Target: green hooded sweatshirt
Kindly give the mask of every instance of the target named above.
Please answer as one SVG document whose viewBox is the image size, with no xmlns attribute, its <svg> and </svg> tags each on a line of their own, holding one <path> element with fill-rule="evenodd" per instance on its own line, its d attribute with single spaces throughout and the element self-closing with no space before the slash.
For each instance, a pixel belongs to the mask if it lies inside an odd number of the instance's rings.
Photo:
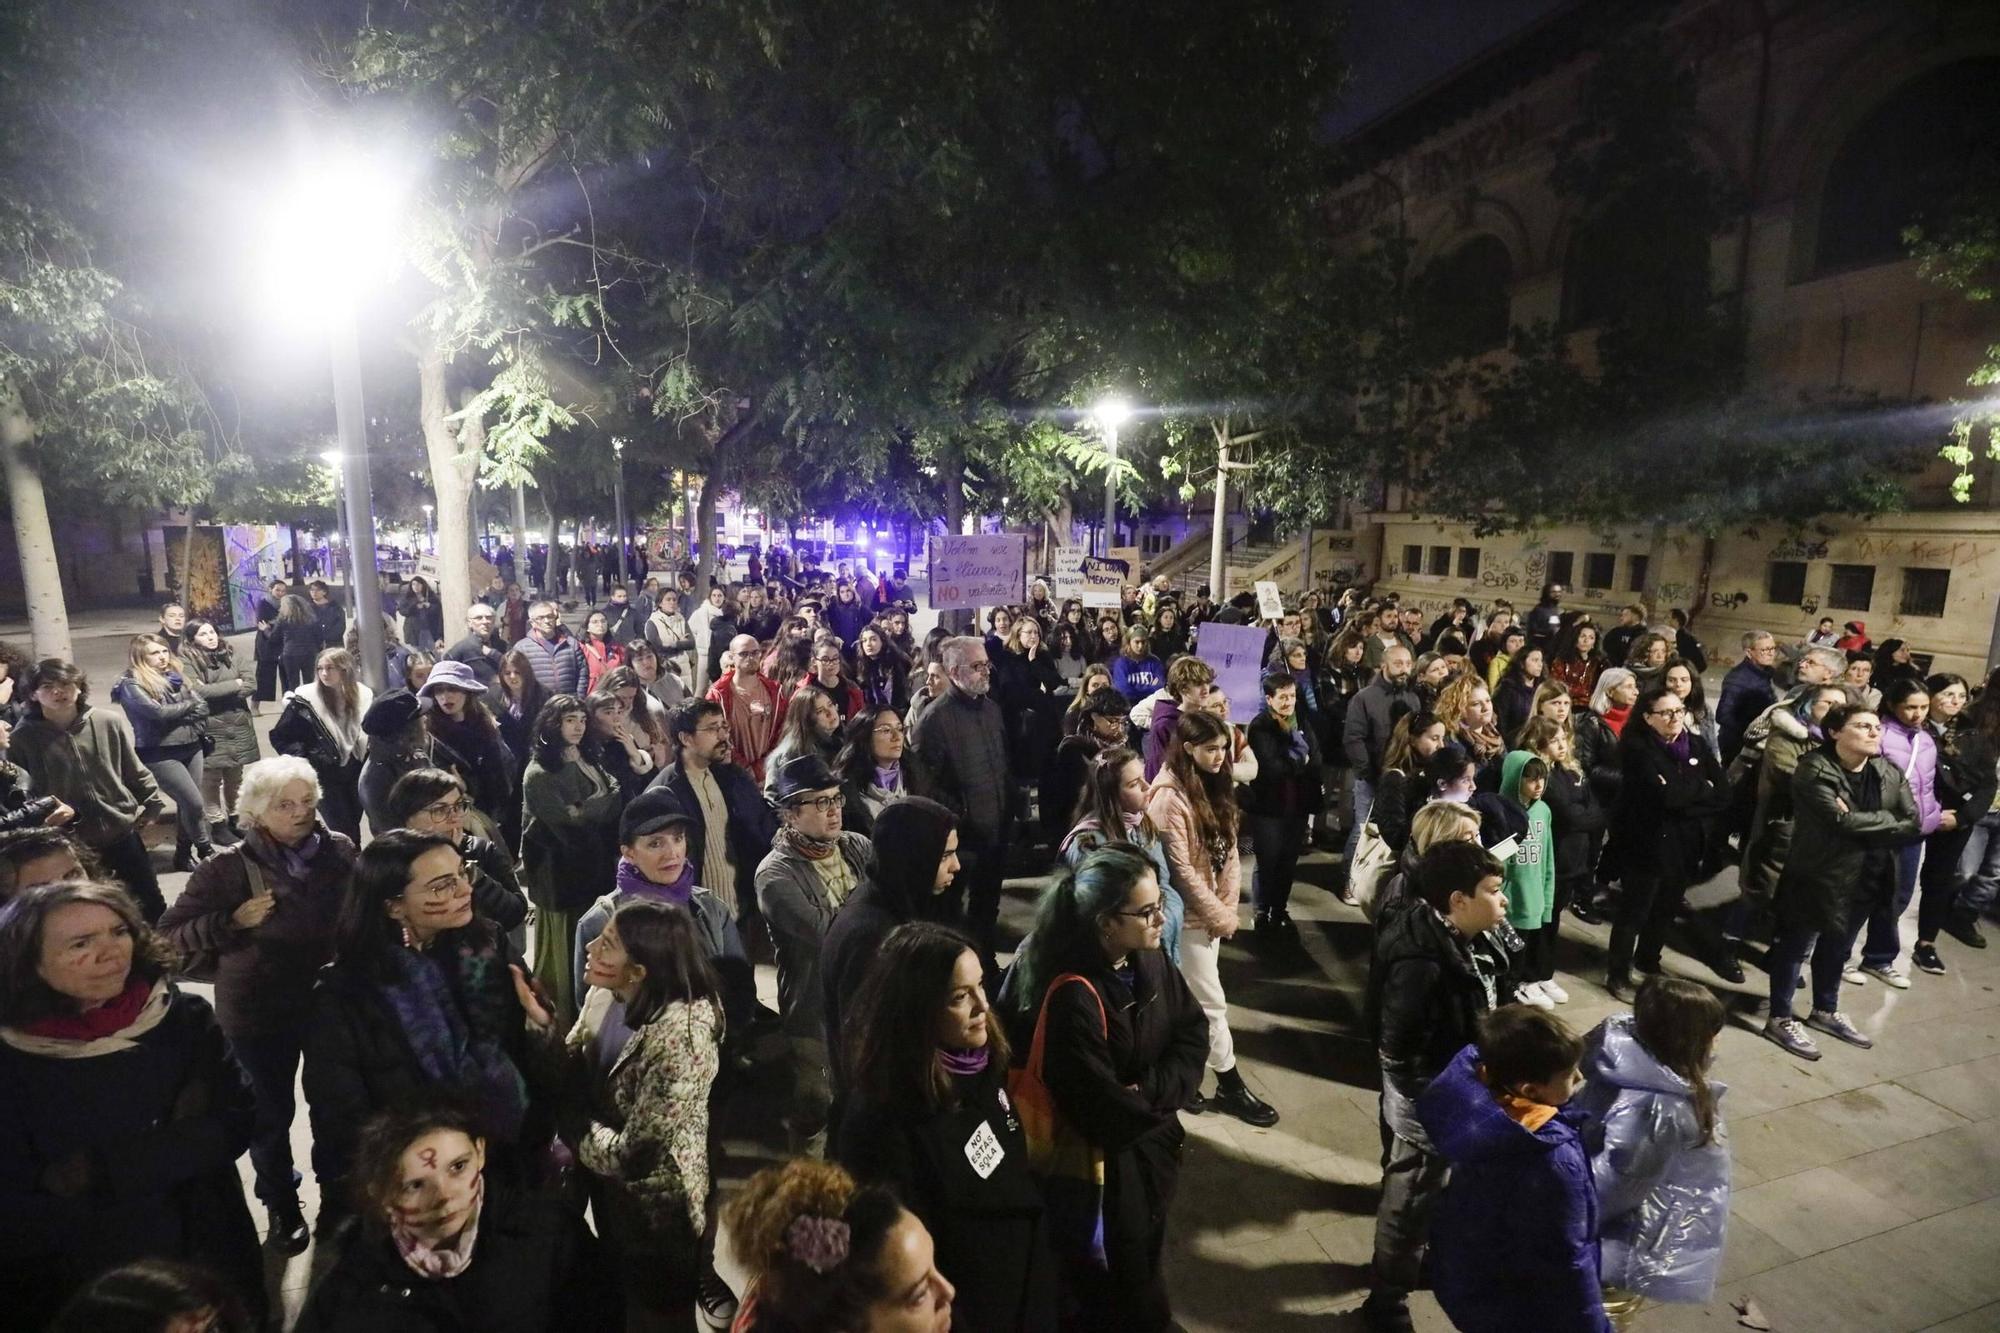
<svg viewBox="0 0 2000 1333">
<path fill-rule="evenodd" d="M 1528 804 L 1521 801 L 1521 772 L 1534 755 L 1524 750 L 1513 750 L 1504 755 L 1500 794 L 1524 807 L 1528 816 L 1528 832 L 1514 856 L 1507 863 L 1503 888 L 1508 901 L 1507 921 L 1518 930 L 1537 930 L 1552 920 L 1556 877 L 1551 812 L 1544 799 Z"/>
</svg>

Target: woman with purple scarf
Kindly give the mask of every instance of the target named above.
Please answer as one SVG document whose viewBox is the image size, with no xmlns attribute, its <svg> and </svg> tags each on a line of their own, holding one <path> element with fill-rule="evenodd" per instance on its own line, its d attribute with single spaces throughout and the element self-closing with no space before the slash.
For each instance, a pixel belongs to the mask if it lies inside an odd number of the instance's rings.
<svg viewBox="0 0 2000 1333">
<path fill-rule="evenodd" d="M 301 1179 L 293 1164 L 291 1130 L 296 1111 L 294 1087 L 311 1013 L 314 977 L 334 955 L 337 915 L 356 852 L 352 843 L 318 819 L 319 785 L 314 768 L 303 758 L 283 756 L 258 761 L 244 768 L 235 812 L 243 840 L 202 862 L 159 922 L 159 930 L 181 957 L 183 976 L 214 982 L 217 1018 L 252 1086 L 256 1115 L 250 1149 L 258 1197 L 269 1213 L 268 1243 L 281 1254 L 298 1254 L 309 1242 L 297 1190 Z M 324 1192 L 328 1185 L 328 1165 L 315 1141 L 314 1166 Z"/>
<path fill-rule="evenodd" d="M 736 925 L 724 903 L 708 889 L 695 884 L 697 866 L 703 865 L 702 825 L 682 809 L 669 789 L 652 787 L 636 798 L 622 811 L 619 836 L 620 853 L 613 890 L 601 896 L 578 921 L 573 966 L 580 990 L 588 964 L 588 949 L 620 906 L 629 901 L 657 901 L 684 908 L 691 914 L 709 962 L 718 974 L 727 1029 L 732 1038 L 744 1035 L 755 1015 L 754 973 Z M 630 1035 L 621 1005 L 614 1002 L 599 1024 L 599 1040 L 615 1053 Z"/>
<path fill-rule="evenodd" d="M 844 1062 L 851 1085 L 833 1156 L 862 1183 L 888 1183 L 933 1236 L 936 1268 L 957 1290 L 952 1327 L 976 1331 L 1057 1328 L 1057 1280 L 1040 1189 L 1029 1172 L 1027 1142 L 1005 1088 L 1010 1047 L 985 995 L 981 959 L 971 939 L 945 926 L 918 920 L 898 927 L 880 948 L 851 1007 Z"/>
</svg>

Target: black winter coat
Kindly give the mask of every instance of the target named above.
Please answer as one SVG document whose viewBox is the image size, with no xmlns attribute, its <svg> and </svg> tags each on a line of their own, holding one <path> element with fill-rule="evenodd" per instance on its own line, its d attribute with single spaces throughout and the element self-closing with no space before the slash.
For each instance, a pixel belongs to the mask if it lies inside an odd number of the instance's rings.
<svg viewBox="0 0 2000 1333">
<path fill-rule="evenodd" d="M 1154 1303 L 1164 1304 L 1155 1261 L 1176 1190 L 1185 1134 L 1177 1112 L 1202 1079 L 1207 1055 L 1207 1022 L 1181 975 L 1160 950 L 1133 953 L 1134 983 L 1129 988 L 1099 955 L 1078 969 L 1098 995 L 1072 982 L 1047 993 L 1045 1079 L 1056 1108 L 1069 1123 L 1104 1154 L 1103 1229 L 1111 1283 L 1120 1290 L 1137 1326 L 1143 1327 Z M 1024 1062 L 1032 1040 L 1032 1020 L 1015 1046 Z"/>
<path fill-rule="evenodd" d="M 1597 799 L 1590 782 L 1566 767 L 1556 766 L 1552 771 L 1543 796 L 1551 811 L 1557 878 L 1564 879 L 1588 875 L 1594 867 L 1596 847 L 1610 817 Z"/>
<path fill-rule="evenodd" d="M 1312 727 L 1302 718 L 1297 720 L 1306 743 L 1306 754 L 1295 758 L 1290 733 L 1283 729 L 1268 710 L 1260 712 L 1247 726 L 1247 741 L 1259 765 L 1257 775 L 1244 791 L 1243 811 L 1250 815 L 1302 819 L 1319 811 L 1323 803 L 1318 740 Z"/>
<path fill-rule="evenodd" d="M 1477 1019 L 1489 1009 L 1484 987 L 1468 956 L 1476 950 L 1496 976 L 1495 1006 L 1512 1002 L 1514 989 L 1503 954 L 1483 936 L 1468 942 L 1460 940 L 1436 911 L 1412 896 L 1404 909 L 1386 919 L 1378 918 L 1379 930 L 1366 993 L 1366 1014 L 1384 1077 L 1401 1079 L 1412 1097 L 1476 1036 Z"/>
<path fill-rule="evenodd" d="M 1621 794 L 1612 823 L 1619 843 L 1620 864 L 1629 872 L 1648 870 L 1667 884 L 1692 885 L 1712 873 L 1726 851 L 1724 817 L 1729 805 L 1729 786 L 1717 758 L 1700 736 L 1688 731 L 1690 754 L 1686 760 L 1677 759 L 1644 719 L 1635 717 L 1628 725 L 1620 744 L 1623 774 Z"/>
<path fill-rule="evenodd" d="M 1855 775 L 1843 768 L 1828 744 L 1804 753 L 1792 776 L 1793 832 L 1789 853 L 1776 888 L 1775 904 L 1779 921 L 1783 926 L 1808 928 L 1838 936 L 1850 922 L 1854 911 L 1889 886 L 1863 883 L 1868 851 L 1894 849 L 1915 840 L 1921 829 L 1914 796 L 1896 765 L 1878 756 L 1870 759 L 1880 787 L 1879 809 L 1864 809 Z M 1878 871 L 1885 876 L 1894 876 L 1889 858 L 1881 857 Z"/>
<path fill-rule="evenodd" d="M 625 1311 L 613 1273 L 598 1242 L 577 1214 L 559 1199 L 526 1194 L 494 1179 L 489 1171 L 471 1266 L 456 1278 L 431 1280 L 418 1276 L 401 1258 L 391 1240 L 372 1224 L 359 1229 L 313 1291 L 296 1327 L 297 1333 L 559 1333 L 574 1329 L 615 1329 L 622 1326 Z"/>
<path fill-rule="evenodd" d="M 1019 1120 L 1005 1093 L 1004 1072 L 996 1068 L 983 1075 L 955 1079 L 962 1105 L 948 1110 L 917 1113 L 860 1101 L 850 1107 L 841 1125 L 837 1160 L 864 1183 L 884 1182 L 894 1186 L 903 1203 L 924 1222 L 935 1243 L 937 1269 L 957 1288 L 952 1328 L 970 1333 L 1009 1333 L 1058 1327 L 1056 1269 L 1048 1244 L 1041 1193 L 1028 1168 L 1027 1147 Z M 974 1139 L 989 1139 L 1003 1154 L 982 1179 L 969 1156 Z"/>
<path fill-rule="evenodd" d="M 333 1181 L 320 1180 L 323 1193 L 343 1185 L 362 1125 L 375 1110 L 421 1096 L 434 1087 L 432 1079 L 419 1063 L 399 1018 L 379 984 L 338 959 L 319 972 L 304 1047 L 303 1079 L 316 1154 L 324 1152 Z M 508 972 L 501 970 L 487 979 L 507 1015 L 501 1044 L 525 1078 L 546 1066 L 533 1064 L 523 1015 Z M 489 1168 L 519 1177 L 523 1168 L 519 1144 L 489 1143 Z M 521 1143 L 529 1142 L 546 1123 L 531 1109 Z M 499 943 L 505 961 L 528 968 L 502 935 Z M 452 932 L 445 933 L 433 947 L 445 948 Z M 475 921 L 476 928 L 492 929 L 490 925 Z"/>
<path fill-rule="evenodd" d="M 200 1263 L 221 1275 L 255 1313 L 262 1313 L 264 1288 L 258 1238 L 234 1162 L 249 1146 L 254 1113 L 251 1092 L 205 999 L 174 989 L 160 1022 L 125 1049 L 78 1059 L 33 1054 L 0 1041 L 0 1276 L 0 1326 L 39 1330 L 80 1284 L 111 1268 L 145 1257 Z M 44 1189 L 40 1178 L 50 1165 L 81 1150 L 91 1156 L 95 1172 L 93 1187 L 80 1197 L 60 1197 Z"/>
</svg>

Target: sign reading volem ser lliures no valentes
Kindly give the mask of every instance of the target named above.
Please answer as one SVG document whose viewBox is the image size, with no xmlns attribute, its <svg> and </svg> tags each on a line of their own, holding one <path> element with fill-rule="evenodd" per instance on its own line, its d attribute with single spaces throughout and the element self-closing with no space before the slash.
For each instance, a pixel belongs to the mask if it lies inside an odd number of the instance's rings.
<svg viewBox="0 0 2000 1333">
<path fill-rule="evenodd" d="M 974 610 L 987 606 L 1016 604 L 1025 600 L 1026 538 L 1021 534 L 997 534 L 989 535 L 944 535 L 932 537 L 929 547 L 929 601 L 933 610 Z"/>
</svg>

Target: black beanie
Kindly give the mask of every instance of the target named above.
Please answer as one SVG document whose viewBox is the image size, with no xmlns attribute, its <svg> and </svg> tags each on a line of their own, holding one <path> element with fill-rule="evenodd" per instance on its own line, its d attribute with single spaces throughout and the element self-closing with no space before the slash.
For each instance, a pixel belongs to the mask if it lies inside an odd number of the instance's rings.
<svg viewBox="0 0 2000 1333">
<path fill-rule="evenodd" d="M 875 864 L 875 882 L 908 921 L 927 916 L 936 876 L 950 832 L 957 826 L 956 816 L 941 804 L 922 796 L 902 796 L 888 803 L 877 818 L 872 836 Z"/>
</svg>

